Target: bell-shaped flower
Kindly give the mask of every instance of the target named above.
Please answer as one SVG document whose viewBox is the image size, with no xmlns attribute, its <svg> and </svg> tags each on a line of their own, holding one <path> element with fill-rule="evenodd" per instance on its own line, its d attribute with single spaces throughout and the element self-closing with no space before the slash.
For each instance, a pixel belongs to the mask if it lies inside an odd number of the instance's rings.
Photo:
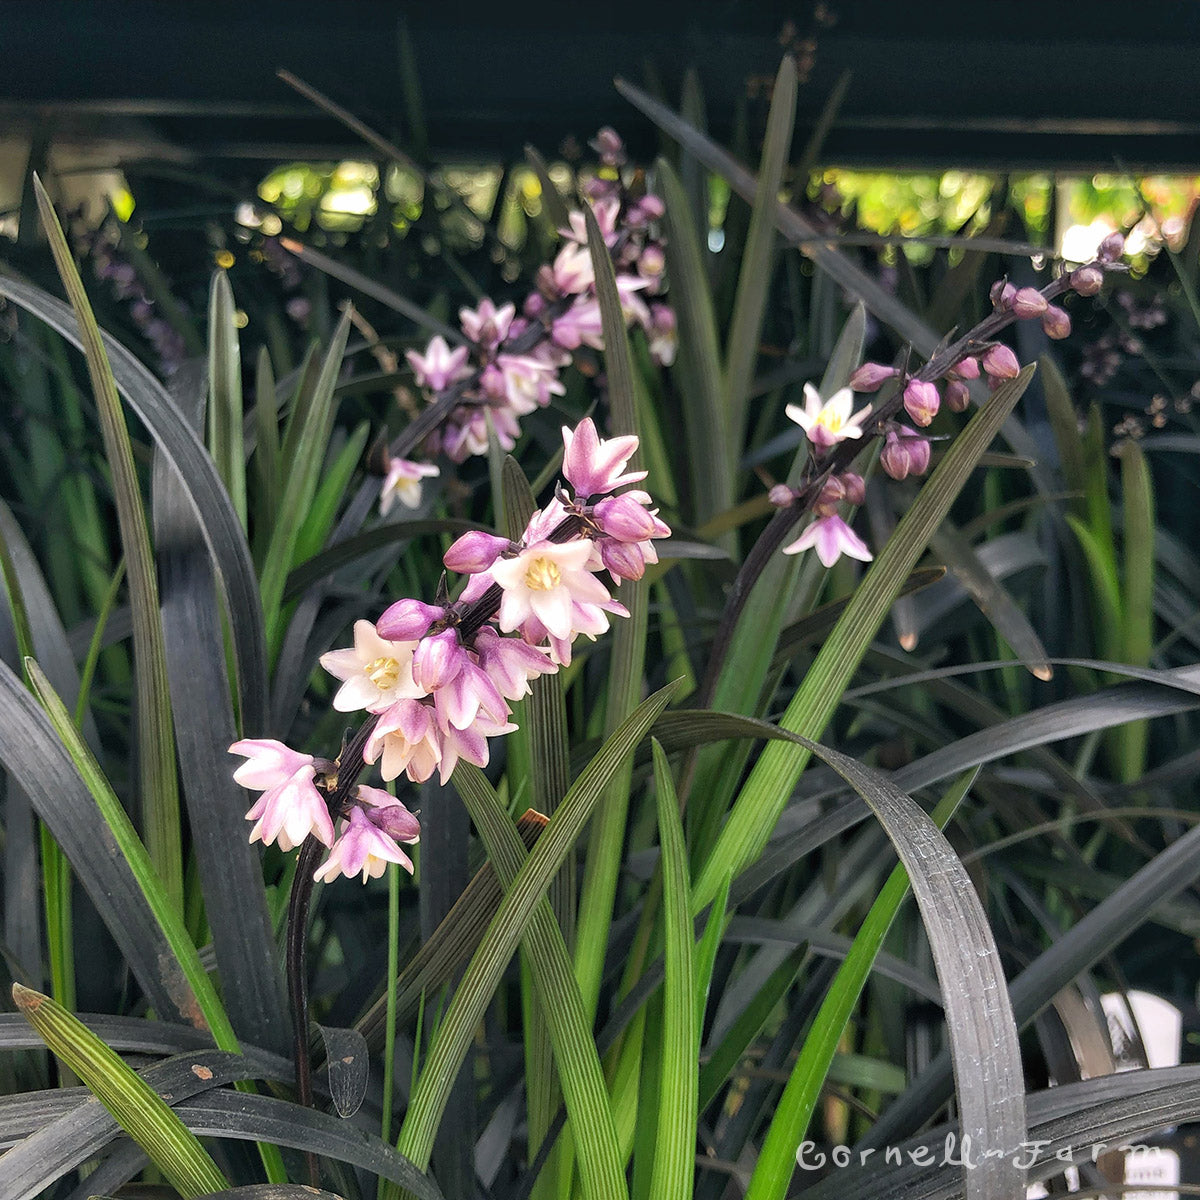
<svg viewBox="0 0 1200 1200">
<path fill-rule="evenodd" d="M 406 357 L 415 374 L 417 383 L 436 392 L 444 390 L 449 384 L 462 378 L 468 373 L 467 362 L 470 348 L 461 346 L 451 351 L 442 335 L 435 335 L 428 344 L 424 356 L 412 350 L 406 351 Z"/>
<path fill-rule="evenodd" d="M 354 807 L 347 820 L 341 824 L 338 837 L 325 861 L 315 871 L 314 880 L 327 883 L 341 874 L 350 879 L 361 872 L 363 882 L 383 875 L 389 863 L 397 863 L 412 874 L 413 868 L 412 861 L 393 839 L 370 820 L 362 808 Z"/>
<path fill-rule="evenodd" d="M 416 643 L 386 640 L 380 636 L 376 626 L 365 620 L 355 621 L 353 648 L 332 651 L 322 655 L 319 661 L 324 669 L 344 682 L 333 699 L 333 708 L 341 713 L 363 709 L 377 713 L 382 711 L 397 700 L 421 696 L 426 693 L 414 680 L 412 672 L 412 658 Z"/>
<path fill-rule="evenodd" d="M 507 722 L 491 722 L 481 715 L 469 728 L 461 729 L 449 726 L 441 734 L 441 759 L 439 765 L 439 779 L 442 784 L 447 783 L 460 758 L 482 768 L 488 765 L 490 750 L 488 738 L 507 734 L 516 730 L 517 725 Z"/>
<path fill-rule="evenodd" d="M 647 476 L 646 470 L 623 473 L 626 465 L 638 448 L 638 439 L 634 434 L 607 439 L 600 439 L 591 418 L 585 418 L 572 430 L 564 426 L 562 431 L 565 448 L 562 472 L 580 498 L 609 493 L 626 484 L 640 481 Z"/>
<path fill-rule="evenodd" d="M 815 546 L 818 557 L 824 566 L 831 567 L 842 554 L 863 561 L 870 561 L 873 557 L 865 543 L 859 538 L 840 516 L 834 514 L 816 518 L 794 542 L 783 548 L 784 554 L 796 554 Z"/>
<path fill-rule="evenodd" d="M 368 820 L 396 841 L 411 844 L 419 841 L 420 827 L 418 819 L 402 802 L 385 790 L 365 785 L 358 785 L 355 793 L 358 803 L 363 806 Z"/>
<path fill-rule="evenodd" d="M 551 324 L 551 335 L 556 344 L 568 350 L 575 350 L 581 345 L 587 345 L 598 350 L 604 350 L 602 320 L 598 301 L 594 298 L 581 298 L 574 301 L 566 312 L 554 318 Z"/>
<path fill-rule="evenodd" d="M 469 664 L 468 655 L 459 642 L 457 631 L 451 628 L 421 639 L 413 654 L 412 667 L 414 679 L 426 694 L 445 686 Z"/>
<path fill-rule="evenodd" d="M 463 331 L 469 339 L 488 350 L 492 350 L 505 340 L 508 335 L 516 310 L 513 304 L 507 304 L 498 309 L 489 298 L 484 298 L 475 310 L 464 307 L 459 312 L 459 318 Z"/>
<path fill-rule="evenodd" d="M 479 668 L 485 673 L 502 696 L 509 701 L 519 700 L 530 692 L 530 679 L 543 674 L 553 673 L 558 669 L 544 652 L 518 638 L 503 637 L 491 627 L 485 626 L 476 633 L 474 648 L 479 660 Z"/>
<path fill-rule="evenodd" d="M 389 782 L 405 772 L 413 782 L 422 783 L 431 776 L 441 759 L 441 743 L 431 707 L 413 698 L 396 702 L 380 715 L 364 749 L 364 759 L 368 764 L 379 762 L 382 779 Z"/>
<path fill-rule="evenodd" d="M 248 760 L 234 772 L 234 779 L 244 787 L 264 792 L 245 817 L 256 822 L 250 834 L 249 841 L 277 842 L 283 851 L 291 850 L 312 834 L 328 847 L 333 841 L 333 826 L 324 797 L 315 785 L 315 764 L 312 756 L 294 751 L 279 742 L 269 739 L 244 739 L 230 746 L 230 752 L 245 756 Z"/>
<path fill-rule="evenodd" d="M 439 475 L 439 467 L 429 463 L 420 463 L 403 459 L 392 459 L 382 485 L 380 497 L 380 514 L 386 516 L 397 500 L 407 508 L 414 509 L 420 505 L 422 491 L 421 479 Z"/>
<path fill-rule="evenodd" d="M 439 730 L 444 734 L 449 728 L 464 729 L 472 726 L 483 715 L 485 719 L 498 724 L 506 723 L 510 711 L 498 689 L 487 673 L 473 663 L 467 662 L 457 674 L 434 693 L 435 713 Z"/>
<path fill-rule="evenodd" d="M 567 638 L 571 631 L 571 606 L 573 601 L 601 603 L 610 599 L 607 589 L 586 567 L 593 551 L 590 542 L 582 540 L 563 544 L 541 541 L 529 546 L 512 558 L 498 560 L 490 570 L 491 578 L 504 589 L 497 620 L 501 630 L 507 633 L 517 629 L 531 616 L 536 617 L 553 637 Z"/>
<path fill-rule="evenodd" d="M 871 409 L 869 405 L 852 415 L 853 394 L 848 387 L 838 390 L 827 401 L 823 400 L 815 387 L 806 383 L 804 388 L 805 406 L 788 405 L 785 410 L 787 416 L 801 426 L 812 445 L 820 449 L 827 449 L 847 439 L 857 439 L 862 437 L 862 423 L 870 415 Z"/>
</svg>

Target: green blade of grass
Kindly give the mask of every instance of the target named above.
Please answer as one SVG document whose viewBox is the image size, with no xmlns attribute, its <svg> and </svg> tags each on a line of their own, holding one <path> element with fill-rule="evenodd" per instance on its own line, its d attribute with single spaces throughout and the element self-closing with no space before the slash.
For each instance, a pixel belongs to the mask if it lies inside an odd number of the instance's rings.
<svg viewBox="0 0 1200 1200">
<path fill-rule="evenodd" d="M 61 1006 L 43 994 L 13 984 L 13 999 L 21 1012 L 54 1052 L 88 1087 L 130 1137 L 139 1145 L 178 1193 L 185 1198 L 203 1196 L 226 1187 L 229 1183 L 195 1136 L 151 1086 L 123 1062 L 118 1055 Z"/>
<path fill-rule="evenodd" d="M 529 917 L 593 813 L 612 778 L 677 690 L 676 685 L 669 685 L 646 699 L 609 739 L 574 784 L 514 880 L 471 961 L 435 1037 L 412 1096 L 397 1149 L 421 1169 L 427 1166 L 434 1138 L 451 1089 L 479 1021 L 529 921 Z"/>
<path fill-rule="evenodd" d="M 909 874 L 902 864 L 894 869 L 875 900 L 827 992 L 803 1044 L 784 1091 L 778 1103 L 752 1179 L 748 1200 L 782 1197 L 795 1168 L 797 1150 L 806 1133 L 842 1037 L 888 931 L 909 889 Z M 934 825 L 942 829 L 951 818 L 978 773 L 978 768 L 958 779 L 930 816 Z"/>
<path fill-rule="evenodd" d="M 255 490 L 255 547 L 265 546 L 268 532 L 274 527 L 281 489 L 279 474 L 280 452 L 278 403 L 273 368 L 268 350 L 264 345 L 259 351 L 256 367 L 254 416 L 255 440 L 253 467 Z"/>
<path fill-rule="evenodd" d="M 632 768 L 631 762 L 617 766 L 590 837 L 581 892 L 576 947 L 576 972 L 587 1013 L 595 1017 L 627 822 Z M 584 209 L 603 327 L 613 436 L 637 433 L 634 370 L 611 259 L 590 208 Z M 612 660 L 605 703 L 604 732 L 610 737 L 634 709 L 641 693 L 648 618 L 648 600 L 646 580 L 624 581 L 618 594 L 630 613 L 629 619 L 616 622 L 611 635 Z M 636 470 L 642 459 L 640 450 L 629 459 L 629 468 Z"/>
<path fill-rule="evenodd" d="M 726 351 L 724 390 L 729 436 L 725 448 L 735 466 L 743 450 L 747 416 L 748 395 L 757 360 L 761 329 L 771 280 L 776 241 L 775 212 L 784 169 L 789 159 L 796 111 L 797 73 L 793 56 L 785 55 L 776 76 L 747 241 L 742 258 Z"/>
<path fill-rule="evenodd" d="M 80 736 L 66 708 L 34 660 L 26 660 L 26 668 L 33 689 L 63 745 L 87 787 L 120 853 L 129 867 L 192 993 L 176 998 L 176 1006 L 186 1012 L 190 1010 L 193 1021 L 206 1023 L 220 1049 L 237 1052 L 238 1044 L 223 1007 L 184 926 L 182 912 L 174 903 L 137 833 L 91 752 Z"/>
<path fill-rule="evenodd" d="M 573 1131 L 584 1195 L 599 1200 L 614 1200 L 626 1194 L 623 1168 L 605 1082 L 567 948 L 547 900 L 541 900 L 534 909 L 523 942 L 530 964 Z M 527 857 L 521 839 L 494 790 L 479 769 L 460 763 L 452 778 L 483 839 L 501 882 L 511 888 Z"/>
<path fill-rule="evenodd" d="M 722 387 L 723 376 L 712 297 L 696 231 L 683 187 L 667 160 L 660 158 L 655 166 L 664 201 L 667 264 L 678 323 L 679 341 L 676 364 L 685 403 L 684 430 L 687 441 L 694 520 L 698 525 L 732 508 L 735 501 L 735 476 L 727 448 L 730 438 Z"/>
<path fill-rule="evenodd" d="M 961 489 L 1029 383 L 1035 369 L 1030 365 L 1016 378 L 998 388 L 986 406 L 972 418 L 923 487 L 892 538 L 880 552 L 793 697 L 780 723 L 784 729 L 810 737 L 821 736 L 854 672 L 886 616 L 889 607 Z M 774 741 L 765 748 L 734 805 L 694 885 L 693 904 L 703 906 L 713 898 L 726 871 L 738 873 L 760 855 L 810 755 L 803 747 Z"/>
<path fill-rule="evenodd" d="M 243 440 L 243 406 L 240 347 L 235 319 L 235 303 L 226 270 L 219 269 L 213 274 L 209 298 L 208 362 L 209 372 L 208 435 L 209 450 L 229 493 L 232 504 L 244 528 L 246 524 L 246 499 L 245 454 Z"/>
<path fill-rule="evenodd" d="M 1120 455 L 1123 500 L 1122 597 L 1124 606 L 1122 636 L 1123 649 L 1122 660 L 1137 666 L 1149 666 L 1153 643 L 1155 571 L 1155 507 L 1153 486 L 1145 454 L 1134 440 L 1121 444 Z M 1116 730 L 1116 754 L 1120 781 L 1128 783 L 1140 777 L 1145 771 L 1149 731 L 1147 722 L 1135 722 Z"/>
<path fill-rule="evenodd" d="M 302 420 L 294 413 L 295 437 L 290 426 L 282 460 L 287 464 L 287 475 L 280 503 L 279 516 L 270 538 L 261 575 L 260 586 L 268 646 L 276 653 L 284 637 L 282 607 L 287 575 L 295 564 L 295 552 L 303 525 L 308 516 L 318 485 L 327 450 L 335 412 L 334 391 L 350 328 L 350 316 L 347 308 L 334 332 Z"/>
<path fill-rule="evenodd" d="M 663 1006 L 662 1071 L 660 1082 L 656 1149 L 649 1193 L 656 1200 L 690 1200 L 693 1190 L 698 1094 L 698 1060 L 700 1032 L 687 854 L 676 794 L 665 754 L 657 740 L 652 740 L 658 816 L 662 851 L 663 917 L 665 948 Z"/>
<path fill-rule="evenodd" d="M 33 179 L 40 214 L 58 270 L 79 323 L 107 459 L 111 471 L 120 537 L 127 563 L 133 624 L 139 788 L 147 848 L 172 903 L 182 908 L 183 882 L 180 811 L 170 704 L 155 566 L 131 445 L 114 377 L 85 291 L 68 244 L 49 197 L 39 179 Z"/>
</svg>

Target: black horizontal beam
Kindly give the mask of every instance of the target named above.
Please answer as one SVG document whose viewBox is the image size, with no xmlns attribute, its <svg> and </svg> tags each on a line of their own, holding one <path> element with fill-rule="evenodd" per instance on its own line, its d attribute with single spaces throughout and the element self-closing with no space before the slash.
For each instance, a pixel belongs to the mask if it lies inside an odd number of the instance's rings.
<svg viewBox="0 0 1200 1200">
<path fill-rule="evenodd" d="M 1053 0 L 1038 4 L 825 2 L 833 24 L 813 20 L 811 3 L 733 3 L 452 5 L 270 0 L 176 4 L 153 0 L 5 0 L 0 45 L 0 119 L 8 133 L 48 129 L 63 140 L 167 143 L 200 160 L 272 160 L 363 153 L 353 136 L 278 81 L 276 68 L 286 67 L 386 134 L 410 145 L 397 39 L 401 15 L 407 19 L 418 68 L 433 156 L 453 160 L 516 158 L 527 140 L 554 154 L 567 137 L 583 140 L 605 122 L 622 129 L 640 154 L 656 150 L 657 137 L 611 88 L 614 75 L 659 80 L 668 99 L 678 98 L 685 69 L 697 70 L 711 132 L 728 144 L 740 111 L 761 128 L 766 88 L 781 53 L 780 31 L 790 18 L 797 38 L 813 37 L 811 70 L 801 91 L 800 128 L 811 127 L 842 71 L 854 72 L 844 104 L 826 142 L 825 160 L 855 165 L 1086 169 L 1194 169 L 1200 166 L 1200 95 L 1194 66 L 1200 46 L 1200 6 L 1157 0 L 1130 6 L 1099 0 L 1084 5 Z"/>
</svg>

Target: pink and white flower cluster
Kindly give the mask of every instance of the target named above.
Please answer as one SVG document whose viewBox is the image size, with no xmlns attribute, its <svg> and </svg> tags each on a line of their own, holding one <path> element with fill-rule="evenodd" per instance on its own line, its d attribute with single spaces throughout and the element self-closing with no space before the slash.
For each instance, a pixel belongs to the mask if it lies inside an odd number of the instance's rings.
<svg viewBox="0 0 1200 1200">
<path fill-rule="evenodd" d="M 584 347 L 603 350 L 603 335 L 584 215 L 578 211 L 570 213 L 568 227 L 559 231 L 565 241 L 552 262 L 539 269 L 535 287 L 518 311 L 513 303 L 497 307 L 490 298 L 458 313 L 464 343 L 452 349 L 441 335 L 433 337 L 423 352 L 406 352 L 416 380 L 430 402 L 452 391 L 461 402 L 425 444 L 429 454 L 443 453 L 455 463 L 487 452 L 490 425 L 505 452 L 514 448 L 521 420 L 565 391 L 559 374 Z M 593 144 L 601 158 L 600 170 L 584 190 L 616 269 L 616 282 L 626 321 L 644 328 L 654 360 L 669 365 L 675 354 L 675 317 L 669 305 L 653 299 L 663 291 L 665 254 L 653 230 L 665 211 L 659 197 L 628 185 L 620 170 L 626 163 L 622 140 L 610 129 L 604 129 Z M 395 460 L 384 484 L 380 505 L 385 513 L 397 499 L 413 508 L 420 498 L 420 476 L 437 472 L 424 464 Z"/>
<path fill-rule="evenodd" d="M 324 654 L 320 664 L 341 682 L 332 702 L 338 712 L 366 711 L 373 722 L 362 753 L 365 763 L 377 764 L 385 782 L 403 775 L 419 784 L 437 773 L 444 784 L 460 760 L 487 766 L 490 738 L 513 731 L 511 704 L 530 692 L 530 680 L 569 664 L 575 637 L 605 632 L 611 615 L 629 615 L 601 576 L 605 571 L 615 585 L 640 578 L 657 556 L 653 542 L 670 534 L 645 491 L 627 485 L 641 483 L 647 472 L 626 469 L 639 444 L 634 435 L 601 440 L 590 418 L 573 430 L 564 427 L 564 479 L 552 501 L 532 516 L 519 542 L 476 530 L 460 537 L 443 556 L 446 568 L 469 577 L 457 601 L 431 605 L 412 598 L 395 602 L 373 623 L 363 619 L 354 624 L 354 646 Z M 387 861 L 412 865 L 397 843 L 417 840 L 417 819 L 385 792 L 359 785 L 352 801 L 331 817 L 328 805 L 339 770 L 357 770 L 357 764 L 335 764 L 296 752 L 278 742 L 245 740 L 230 747 L 249 760 L 234 775 L 245 786 L 264 792 L 247 816 L 256 822 L 250 838 L 292 849 L 311 834 L 331 849 L 316 878 L 362 873 L 364 879 L 381 874 Z"/>
</svg>

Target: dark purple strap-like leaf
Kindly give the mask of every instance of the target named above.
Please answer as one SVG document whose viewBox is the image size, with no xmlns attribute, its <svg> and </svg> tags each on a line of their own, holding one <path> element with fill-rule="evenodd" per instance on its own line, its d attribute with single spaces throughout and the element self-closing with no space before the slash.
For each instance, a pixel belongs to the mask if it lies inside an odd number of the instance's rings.
<svg viewBox="0 0 1200 1200">
<path fill-rule="evenodd" d="M 171 470 L 161 449 L 156 451 L 152 482 L 153 512 L 166 660 L 176 743 L 192 838 L 227 1011 L 238 1038 L 286 1055 L 291 1044 L 291 1024 L 284 998 L 282 976 L 268 912 L 259 853 L 248 841 L 247 793 L 233 781 L 229 746 L 238 736 L 232 705 L 212 568 L 198 520 L 176 472 Z M 203 373 L 185 366 L 181 404 L 185 419 L 199 427 L 205 391 Z"/>
<path fill-rule="evenodd" d="M 265 728 L 267 688 L 266 650 L 258 585 L 244 532 L 210 457 L 157 378 L 115 339 L 104 333 L 103 341 L 117 387 L 169 460 L 198 519 L 200 529 L 224 588 L 235 651 L 244 728 L 254 730 Z M 0 294 L 21 306 L 80 348 L 82 344 L 76 319 L 70 307 L 42 289 L 6 276 L 0 276 Z"/>
<path fill-rule="evenodd" d="M 20 782 L 39 816 L 46 822 L 106 924 L 152 1006 L 160 1016 L 190 1024 L 198 1014 L 195 997 L 139 885 L 84 782 L 46 716 L 22 682 L 7 665 L 0 663 L 0 707 L 5 713 L 0 725 L 0 763 Z"/>
</svg>

